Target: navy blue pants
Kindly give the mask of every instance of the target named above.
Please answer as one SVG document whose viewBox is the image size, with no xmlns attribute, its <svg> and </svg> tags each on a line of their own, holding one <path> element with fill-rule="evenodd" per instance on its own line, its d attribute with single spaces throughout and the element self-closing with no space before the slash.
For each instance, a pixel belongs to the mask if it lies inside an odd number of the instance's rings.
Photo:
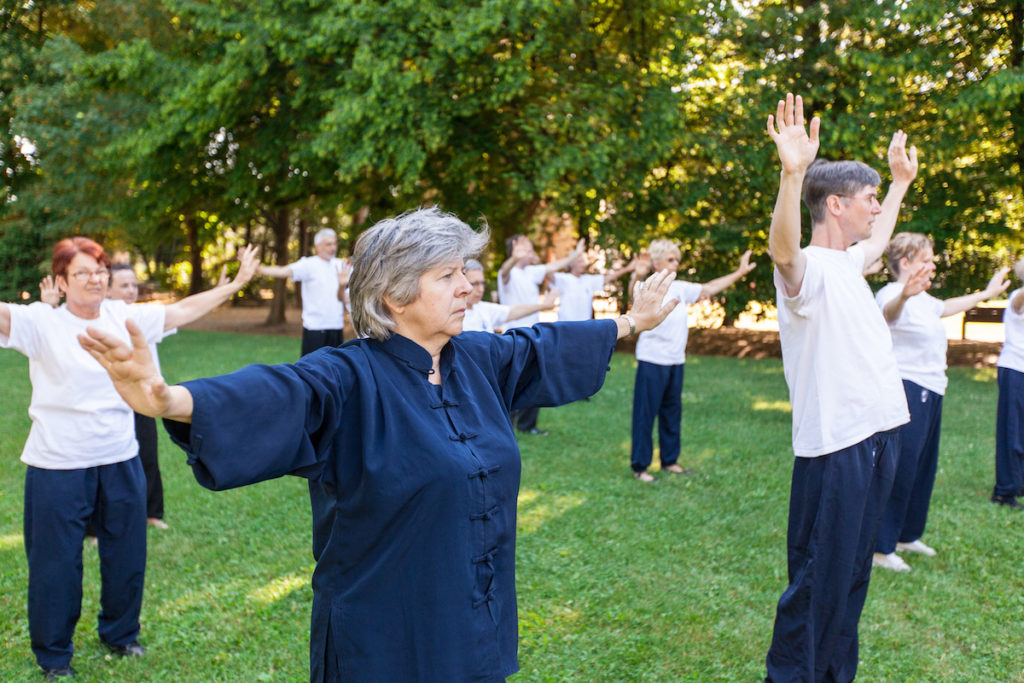
<svg viewBox="0 0 1024 683">
<path fill-rule="evenodd" d="M 533 429 L 537 428 L 537 424 L 540 407 L 531 407 L 512 411 L 511 416 L 512 421 L 515 428 L 521 431 L 527 432 Z"/>
<path fill-rule="evenodd" d="M 997 413 L 995 467 L 996 471 L 996 482 L 993 493 L 1002 496 L 1021 496 L 1024 483 L 1024 425 L 1024 373 L 1000 366 L 997 371 L 997 380 L 999 389 Z"/>
<path fill-rule="evenodd" d="M 26 472 L 24 506 L 24 539 L 29 568 L 28 609 L 31 647 L 41 668 L 60 668 L 69 664 L 73 654 L 72 636 L 81 613 L 83 560 L 82 550 L 87 520 L 93 519 L 97 532 L 101 577 L 101 608 L 98 619 L 98 633 L 102 640 L 113 645 L 126 645 L 138 639 L 146 558 L 146 484 L 140 459 L 136 457 L 124 462 L 77 470 L 48 470 L 29 466 Z"/>
<path fill-rule="evenodd" d="M 787 539 L 789 584 L 778 603 L 771 645 L 767 657 L 767 680 L 778 683 L 845 682 L 854 680 L 858 661 L 858 624 L 868 590 L 873 549 L 883 510 L 895 475 L 899 444 L 898 429 L 876 434 L 848 448 L 816 458 L 795 458 L 793 473 Z"/>
<path fill-rule="evenodd" d="M 309 330 L 303 327 L 302 331 L 300 355 L 304 356 L 323 347 L 331 347 L 338 346 L 343 343 L 343 329 Z"/>
<path fill-rule="evenodd" d="M 887 554 L 894 552 L 897 542 L 907 543 L 919 540 L 924 531 L 936 474 L 940 439 L 943 396 L 928 390 L 909 380 L 903 380 L 911 421 L 900 428 L 900 446 L 897 469 L 889 499 L 884 513 L 875 548 L 876 552 Z"/>
<path fill-rule="evenodd" d="M 164 502 L 161 472 L 159 468 L 158 449 L 158 435 L 157 426 L 154 418 L 140 414 L 134 413 L 136 439 L 139 445 L 139 455 L 143 468 L 146 483 L 147 517 L 162 519 L 164 515 Z"/>
<path fill-rule="evenodd" d="M 684 364 L 664 366 L 638 360 L 634 389 L 632 423 L 631 469 L 636 472 L 644 471 L 650 466 L 653 456 L 652 430 L 656 418 L 658 425 L 660 460 L 662 468 L 676 463 L 679 457 L 681 445 L 682 394 L 684 375 Z"/>
</svg>

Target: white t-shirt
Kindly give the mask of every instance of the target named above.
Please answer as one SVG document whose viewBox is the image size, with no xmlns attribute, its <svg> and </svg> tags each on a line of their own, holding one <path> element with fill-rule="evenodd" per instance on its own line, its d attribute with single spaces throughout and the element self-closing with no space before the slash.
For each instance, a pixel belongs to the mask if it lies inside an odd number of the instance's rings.
<svg viewBox="0 0 1024 683">
<path fill-rule="evenodd" d="M 1009 301 L 1003 316 L 1005 339 L 997 363 L 997 367 L 1003 367 L 1024 373 L 1024 314 L 1016 314 L 1013 310 L 1012 302 L 1014 297 L 1022 289 L 1018 289 L 1010 294 Z"/>
<path fill-rule="evenodd" d="M 136 304 L 130 306 L 123 302 L 107 299 L 101 305 L 99 318 L 88 320 L 77 317 L 67 310 L 66 304 L 56 309 L 40 301 L 26 306 L 8 304 L 11 315 L 10 337 L 0 335 L 0 346 L 17 350 L 28 356 L 32 391 L 29 413 L 33 423 L 21 457 L 26 464 L 44 469 L 63 470 L 87 468 L 129 460 L 139 452 L 135 436 L 133 412 L 116 391 L 111 380 L 99 362 L 80 346 L 77 336 L 91 326 L 110 333 L 127 343 L 131 342 L 124 323 L 129 317 L 138 324 L 149 343 L 157 343 L 164 335 L 165 307 L 157 304 Z"/>
<path fill-rule="evenodd" d="M 577 321 L 588 320 L 593 317 L 593 296 L 604 289 L 605 284 L 603 275 L 591 274 L 584 274 L 578 277 L 570 273 L 559 272 L 554 275 L 555 288 L 559 290 L 558 321 Z"/>
<path fill-rule="evenodd" d="M 944 394 L 948 381 L 946 375 L 947 334 L 941 319 L 944 306 L 942 301 L 924 291 L 906 300 L 898 319 L 889 324 L 894 353 L 901 377 L 940 395 Z M 903 287 L 902 283 L 890 282 L 877 292 L 875 298 L 880 309 L 901 294 Z"/>
<path fill-rule="evenodd" d="M 795 297 L 786 297 L 785 286 L 776 268 L 775 275 L 781 343 L 786 381 L 789 387 L 793 418 L 793 449 L 797 457 L 815 457 L 832 453 L 858 443 L 878 432 L 894 428 L 908 421 L 909 415 L 887 325 L 862 274 L 864 250 L 856 245 L 845 251 L 812 246 L 805 247 L 806 269 L 800 291 Z"/>
<path fill-rule="evenodd" d="M 502 282 L 503 278 L 499 275 L 498 282 L 499 301 L 502 305 L 511 306 L 522 304 L 539 304 L 539 286 L 546 276 L 547 271 L 545 265 L 531 265 L 520 268 L 514 266 L 509 272 L 509 278 L 507 283 Z M 506 323 L 503 329 L 531 326 L 539 322 L 539 313 L 535 313 L 528 316 Z"/>
<path fill-rule="evenodd" d="M 508 306 L 481 301 L 466 311 L 463 324 L 463 332 L 477 331 L 488 332 L 494 332 L 507 321 L 510 310 Z"/>
<path fill-rule="evenodd" d="M 344 327 L 344 303 L 338 299 L 338 274 L 344 262 L 338 258 L 326 260 L 318 256 L 307 256 L 288 266 L 292 272 L 292 281 L 301 283 L 302 308 L 302 324 L 305 329 L 314 330 L 340 329 Z"/>
<path fill-rule="evenodd" d="M 680 302 L 664 321 L 652 330 L 641 332 L 637 340 L 635 351 L 637 360 L 664 366 L 685 364 L 685 350 L 688 337 L 688 305 L 699 300 L 702 285 L 681 280 L 677 280 L 670 284 L 664 303 L 674 298 Z"/>
</svg>

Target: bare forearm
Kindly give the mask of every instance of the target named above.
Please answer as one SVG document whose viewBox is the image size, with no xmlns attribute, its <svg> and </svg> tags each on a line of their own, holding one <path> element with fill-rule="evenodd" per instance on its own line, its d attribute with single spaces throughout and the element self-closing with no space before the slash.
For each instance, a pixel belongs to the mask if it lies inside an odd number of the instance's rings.
<svg viewBox="0 0 1024 683">
<path fill-rule="evenodd" d="M 742 277 L 743 273 L 739 271 L 736 271 L 707 282 L 702 285 L 700 298 L 708 298 L 715 295 L 731 286 Z"/>
<path fill-rule="evenodd" d="M 11 314 L 9 305 L 5 303 L 0 303 L 0 335 L 9 336 L 11 329 Z"/>
<path fill-rule="evenodd" d="M 801 229 L 800 203 L 804 173 L 782 171 L 779 192 L 770 226 L 769 241 L 770 255 L 791 295 L 799 291 L 803 277 L 805 264 L 804 257 L 800 247 Z"/>
<path fill-rule="evenodd" d="M 870 238 L 860 243 L 865 253 L 865 263 L 869 264 L 881 256 L 890 241 L 896 225 L 903 199 L 910 186 L 910 182 L 902 181 L 894 181 L 890 186 L 881 207 L 881 212 L 878 216 L 872 229 Z"/>
<path fill-rule="evenodd" d="M 892 323 L 896 321 L 901 314 L 906 302 L 906 298 L 902 294 L 895 297 L 883 305 L 882 312 L 887 323 Z"/>
<path fill-rule="evenodd" d="M 204 316 L 218 306 L 227 301 L 241 288 L 237 283 L 233 282 L 186 298 L 166 307 L 165 320 L 165 330 L 177 328 L 192 322 Z"/>
<path fill-rule="evenodd" d="M 292 274 L 291 266 L 260 265 L 257 269 L 257 273 L 264 276 L 278 278 L 290 278 Z"/>
<path fill-rule="evenodd" d="M 191 423 L 192 414 L 194 409 L 193 398 L 190 392 L 185 387 L 178 385 L 167 387 L 169 402 L 164 414 L 156 417 L 162 417 L 167 419 L 184 423 Z"/>
</svg>

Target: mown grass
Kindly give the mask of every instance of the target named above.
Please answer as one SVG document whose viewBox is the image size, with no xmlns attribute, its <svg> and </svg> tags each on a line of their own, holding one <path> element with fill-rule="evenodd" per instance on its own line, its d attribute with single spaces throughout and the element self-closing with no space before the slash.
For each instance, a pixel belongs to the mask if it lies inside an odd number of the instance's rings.
<svg viewBox="0 0 1024 683">
<path fill-rule="evenodd" d="M 785 585 L 785 529 L 791 464 L 789 407 L 780 362 L 690 357 L 684 394 L 683 463 L 696 471 L 692 477 L 661 476 L 657 485 L 641 485 L 629 476 L 628 457 L 633 358 L 616 355 L 605 388 L 591 401 L 541 412 L 541 424 L 551 435 L 521 439 L 524 468 L 519 510 L 518 569 L 521 671 L 512 681 L 753 681 L 763 679 L 763 658 L 770 638 L 775 602 Z M 86 546 L 83 614 L 77 630 L 75 665 L 81 681 L 300 681 L 306 678 L 311 561 L 308 505 L 303 481 L 289 478 L 217 494 L 196 486 L 181 454 L 160 434 L 169 531 L 151 531 L 142 639 L 150 651 L 142 660 L 110 659 L 95 636 L 99 581 L 95 549 Z M 996 389 L 992 370 L 953 369 L 946 402 L 942 453 L 927 540 L 941 551 L 937 558 L 908 558 L 914 569 L 907 575 L 876 571 L 861 626 L 861 681 L 1024 681 L 1024 647 L 1020 624 L 1024 612 L 1023 517 L 989 504 Z M 25 611 L 26 567 L 21 537 L 23 464 L 17 461 L 29 426 L 27 362 L 15 352 L 0 353 L 4 398 L 0 413 L 0 681 L 39 681 L 29 646 Z M 298 355 L 297 340 L 184 331 L 161 344 L 161 360 L 171 381 L 225 372 L 249 362 L 284 362 Z"/>
</svg>

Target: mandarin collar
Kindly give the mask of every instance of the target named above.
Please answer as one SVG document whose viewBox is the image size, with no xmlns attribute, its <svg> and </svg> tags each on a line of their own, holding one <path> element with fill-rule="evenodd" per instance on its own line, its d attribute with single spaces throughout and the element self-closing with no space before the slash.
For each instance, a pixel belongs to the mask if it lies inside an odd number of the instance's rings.
<svg viewBox="0 0 1024 683">
<path fill-rule="evenodd" d="M 392 332 L 386 340 L 382 341 L 372 340 L 374 344 L 378 345 L 388 354 L 406 364 L 412 369 L 426 376 L 430 375 L 432 371 L 432 363 L 430 354 L 427 350 L 412 340 L 397 333 Z M 450 339 L 441 350 L 439 365 L 442 378 L 446 378 L 451 371 L 452 359 L 454 351 L 452 342 Z"/>
</svg>

